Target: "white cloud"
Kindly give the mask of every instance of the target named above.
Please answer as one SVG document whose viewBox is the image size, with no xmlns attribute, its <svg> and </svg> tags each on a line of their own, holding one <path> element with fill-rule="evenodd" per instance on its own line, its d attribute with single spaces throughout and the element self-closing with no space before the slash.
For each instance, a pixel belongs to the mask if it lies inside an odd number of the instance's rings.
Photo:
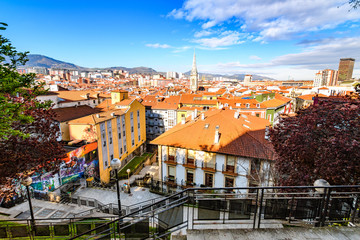
<svg viewBox="0 0 360 240">
<path fill-rule="evenodd" d="M 146 44 L 147 47 L 156 48 L 165 48 L 163 49 L 168 48 L 173 48 L 171 46 L 167 44 L 162 44 L 156 43 L 154 44 Z"/>
<path fill-rule="evenodd" d="M 331 39 L 327 39 L 327 43 L 323 40 L 317 45 L 306 45 L 301 53 L 286 54 L 275 58 L 268 62 L 248 64 L 240 62 L 234 62 L 220 63 L 213 65 L 202 66 L 201 70 L 199 66 L 200 71 L 206 71 L 214 73 L 230 74 L 239 73 L 261 73 L 277 79 L 283 79 L 294 78 L 298 80 L 313 79 L 316 71 L 329 68 L 337 70 L 340 58 L 345 58 L 349 57 L 357 59 L 360 59 L 360 37 L 353 37 L 355 38 Z M 359 78 L 359 72 L 356 64 L 355 67 L 354 76 Z"/>
<path fill-rule="evenodd" d="M 255 55 L 251 55 L 250 57 L 249 55 L 249 59 L 254 60 L 261 60 L 261 58 Z"/>
<path fill-rule="evenodd" d="M 344 0 L 304 0 L 300 1 L 288 0 L 195 0 L 186 0 L 181 9 L 174 9 L 168 16 L 189 21 L 201 20 L 203 29 L 207 29 L 218 25 L 232 19 L 239 20 L 243 23 L 243 30 L 254 31 L 258 33 L 261 39 L 281 39 L 288 38 L 297 33 L 333 28 L 342 23 L 349 21 L 360 19 L 360 15 L 357 9 L 350 11 L 350 5 Z"/>
<path fill-rule="evenodd" d="M 214 34 L 215 32 L 211 30 L 204 30 L 196 32 L 195 31 L 194 37 L 197 38 L 204 37 Z"/>
<path fill-rule="evenodd" d="M 211 48 L 225 47 L 228 46 L 240 44 L 245 42 L 241 40 L 241 35 L 239 32 L 233 31 L 226 31 L 222 33 L 218 37 L 204 38 L 194 39 L 193 42 L 197 43 L 204 47 Z"/>
</svg>

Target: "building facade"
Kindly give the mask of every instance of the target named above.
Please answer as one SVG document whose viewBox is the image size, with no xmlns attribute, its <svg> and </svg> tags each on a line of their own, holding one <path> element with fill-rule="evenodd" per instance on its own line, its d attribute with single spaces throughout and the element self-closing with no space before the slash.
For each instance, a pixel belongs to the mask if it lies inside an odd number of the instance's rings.
<svg viewBox="0 0 360 240">
<path fill-rule="evenodd" d="M 338 81 L 340 82 L 344 81 L 349 80 L 352 78 L 353 71 L 355 60 L 356 59 L 350 58 L 342 58 L 341 60 L 340 58 L 338 73 Z"/>
<path fill-rule="evenodd" d="M 267 120 L 256 117 L 243 115 L 236 111 L 228 109 L 224 110 L 209 110 L 203 114 L 180 124 L 151 142 L 158 145 L 158 149 L 161 179 L 166 183 L 169 188 L 180 186 L 183 188 L 196 186 L 197 187 L 233 187 L 264 186 L 271 185 L 272 178 L 271 173 L 271 165 L 274 158 L 274 153 L 269 142 L 265 138 L 265 128 L 270 124 Z"/>
</svg>

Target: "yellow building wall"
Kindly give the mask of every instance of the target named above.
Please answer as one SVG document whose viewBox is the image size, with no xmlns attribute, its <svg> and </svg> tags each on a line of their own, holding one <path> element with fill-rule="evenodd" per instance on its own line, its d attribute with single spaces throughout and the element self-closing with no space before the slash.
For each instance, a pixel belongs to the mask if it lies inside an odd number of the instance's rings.
<svg viewBox="0 0 360 240">
<path fill-rule="evenodd" d="M 111 119 L 112 133 L 112 137 L 114 152 L 114 158 L 117 158 L 123 161 L 140 146 L 146 141 L 146 129 L 145 110 L 145 106 L 144 106 L 136 100 L 134 100 L 125 115 L 125 124 L 126 138 L 126 142 L 127 152 L 124 151 L 124 146 L 122 145 L 123 150 L 123 154 L 120 158 L 120 155 L 118 145 L 119 144 L 118 131 L 116 119 L 117 116 Z M 97 124 L 96 127 L 98 138 L 99 167 L 100 177 L 101 181 L 107 183 L 110 181 L 110 174 L 111 166 L 104 169 L 103 164 L 102 154 L 103 148 L 101 139 L 100 124 Z M 131 120 L 130 113 L 133 112 L 134 134 L 134 146 L 132 146 L 131 135 Z M 137 116 L 137 110 L 140 110 L 140 127 L 141 133 L 140 142 L 138 139 Z M 109 148 L 108 139 L 108 132 L 106 129 L 106 147 Z M 108 148 L 107 156 L 110 161 L 110 153 Z M 123 135 L 121 139 L 121 145 L 122 143 Z"/>
<path fill-rule="evenodd" d="M 69 125 L 68 126 L 67 122 L 61 122 L 60 125 L 61 133 L 63 142 L 64 141 L 68 141 L 70 140 Z"/>
<path fill-rule="evenodd" d="M 89 132 L 91 125 L 81 124 L 70 124 L 69 126 L 68 124 L 69 132 L 69 140 L 86 140 L 90 142 L 94 141 L 97 137 L 94 132 L 92 132 Z M 92 127 L 94 131 L 95 129 L 96 128 Z"/>
</svg>

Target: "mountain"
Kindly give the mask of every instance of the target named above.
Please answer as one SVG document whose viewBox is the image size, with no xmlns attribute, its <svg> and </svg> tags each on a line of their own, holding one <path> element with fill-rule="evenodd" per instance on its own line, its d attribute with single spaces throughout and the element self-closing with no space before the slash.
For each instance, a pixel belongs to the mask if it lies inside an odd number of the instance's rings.
<svg viewBox="0 0 360 240">
<path fill-rule="evenodd" d="M 165 74 L 155 70 L 151 68 L 145 67 L 138 67 L 130 68 L 118 66 L 117 67 L 99 68 L 89 68 L 83 67 L 70 63 L 54 59 L 43 55 L 35 54 L 29 54 L 28 57 L 29 61 L 26 63 L 25 67 L 40 67 L 53 68 L 74 69 L 86 71 L 107 70 L 123 70 L 128 72 L 131 74 L 139 73 L 142 74 Z M 215 77 L 223 77 L 233 79 L 243 80 L 246 74 L 223 75 L 217 74 L 203 73 L 199 73 L 200 77 L 212 78 Z M 267 79 L 274 80 L 268 77 L 257 75 L 252 75 L 253 80 L 263 80 Z M 190 76 L 190 70 L 184 74 Z"/>
<path fill-rule="evenodd" d="M 36 67 L 55 68 L 75 69 L 82 69 L 82 67 L 80 67 L 74 64 L 65 62 L 48 57 L 43 55 L 33 54 L 29 54 L 28 57 L 29 61 L 26 63 L 25 67 Z"/>
<path fill-rule="evenodd" d="M 242 81 L 247 74 L 242 74 L 224 75 L 219 74 L 203 73 L 199 73 L 200 79 L 203 77 L 207 78 L 222 77 L 231 79 L 235 79 L 240 80 Z M 252 74 L 252 79 L 255 80 L 275 80 L 271 78 L 265 76 L 257 75 Z M 187 72 L 183 74 L 190 76 L 190 71 Z"/>
<path fill-rule="evenodd" d="M 26 63 L 25 67 L 36 67 L 55 68 L 72 69 L 76 69 L 86 71 L 86 70 L 90 71 L 101 70 L 123 70 L 127 71 L 131 74 L 137 73 L 150 74 L 154 74 L 158 73 L 157 71 L 151 68 L 143 67 L 128 68 L 124 67 L 120 67 L 98 68 L 89 68 L 83 67 L 70 63 L 54 59 L 43 55 L 33 54 L 29 54 L 28 57 L 29 61 Z"/>
</svg>

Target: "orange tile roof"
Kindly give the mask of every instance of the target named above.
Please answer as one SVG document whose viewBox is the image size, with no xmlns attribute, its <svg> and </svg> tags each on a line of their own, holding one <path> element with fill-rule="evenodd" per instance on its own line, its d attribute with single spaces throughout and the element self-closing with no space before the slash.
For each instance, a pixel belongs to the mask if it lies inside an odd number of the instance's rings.
<svg viewBox="0 0 360 240">
<path fill-rule="evenodd" d="M 178 124 L 151 142 L 151 144 L 171 146 L 218 153 L 232 155 L 274 160 L 274 152 L 271 143 L 265 139 L 265 128 L 270 125 L 268 120 L 252 116 L 240 114 L 239 118 L 234 118 L 235 110 L 223 109 L 205 111 L 205 118 L 203 121 L 199 116 L 194 120 L 188 117 L 186 124 Z M 218 144 L 214 144 L 216 126 L 219 126 L 218 130 L 220 134 L 220 139 Z"/>
<path fill-rule="evenodd" d="M 311 99 L 317 95 L 315 94 L 309 94 L 307 95 L 303 95 L 296 98 L 299 98 L 305 100 L 313 100 Z M 329 97 L 323 94 L 318 94 L 318 97 Z"/>
<path fill-rule="evenodd" d="M 273 98 L 275 99 L 271 99 L 263 102 L 261 103 L 267 108 L 274 108 L 278 107 L 287 103 L 287 101 L 279 100 L 281 99 Z"/>
<path fill-rule="evenodd" d="M 84 105 L 82 106 L 71 107 L 61 108 L 57 108 L 52 110 L 56 115 L 55 119 L 60 122 L 63 122 L 71 120 L 89 115 L 96 113 L 99 113 L 100 111 L 99 109 L 95 109 L 89 106 Z"/>
<path fill-rule="evenodd" d="M 120 110 L 111 110 L 109 111 L 103 112 L 95 114 L 90 115 L 72 120 L 68 122 L 68 124 L 81 125 L 94 125 L 101 122 L 106 121 L 110 119 L 114 118 L 112 115 L 114 112 L 115 116 L 123 115 L 124 113 L 124 111 Z"/>
</svg>

